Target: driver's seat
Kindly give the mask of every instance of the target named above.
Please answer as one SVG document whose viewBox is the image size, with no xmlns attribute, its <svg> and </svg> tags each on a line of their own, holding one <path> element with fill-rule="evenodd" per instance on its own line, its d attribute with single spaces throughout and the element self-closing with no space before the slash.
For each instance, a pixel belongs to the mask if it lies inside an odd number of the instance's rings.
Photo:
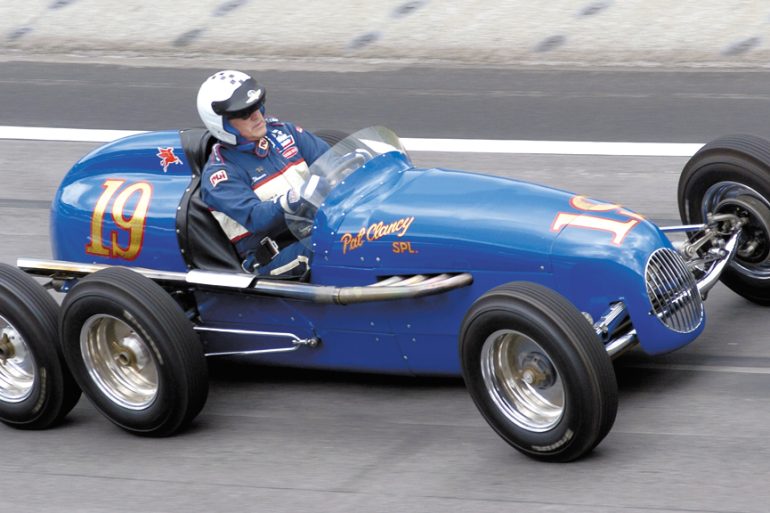
<svg viewBox="0 0 770 513">
<path fill-rule="evenodd" d="M 182 146 L 192 172 L 191 183 L 181 202 L 176 221 L 178 232 L 178 239 L 182 254 L 188 268 L 221 271 L 234 271 L 243 272 L 240 259 L 234 247 L 223 231 L 209 208 L 200 198 L 200 176 L 216 139 L 204 128 L 180 130 Z"/>
</svg>

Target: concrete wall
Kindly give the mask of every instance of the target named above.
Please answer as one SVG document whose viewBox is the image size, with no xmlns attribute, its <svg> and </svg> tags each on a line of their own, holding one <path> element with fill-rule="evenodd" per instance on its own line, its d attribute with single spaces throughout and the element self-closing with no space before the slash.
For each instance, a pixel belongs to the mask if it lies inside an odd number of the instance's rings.
<svg viewBox="0 0 770 513">
<path fill-rule="evenodd" d="M 490 1 L 408 0 L 295 0 L 219 0 L 210 2 L 177 0 L 2 0 L 0 7 L 0 53 L 4 59 L 32 56 L 51 58 L 170 58 L 180 62 L 214 58 L 265 65 L 295 61 L 307 64 L 349 62 L 512 66 L 547 65 L 619 65 L 765 67 L 770 63 L 770 2 L 766 0 L 507 0 Z"/>
</svg>

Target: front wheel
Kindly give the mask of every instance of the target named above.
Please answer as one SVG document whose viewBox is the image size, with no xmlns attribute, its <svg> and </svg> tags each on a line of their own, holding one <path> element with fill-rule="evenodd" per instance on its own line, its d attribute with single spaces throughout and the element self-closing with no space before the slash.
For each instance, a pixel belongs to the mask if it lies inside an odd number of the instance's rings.
<svg viewBox="0 0 770 513">
<path fill-rule="evenodd" d="M 544 461 L 571 461 L 589 452 L 606 436 L 614 422 L 618 400 L 617 384 L 609 357 L 587 321 L 568 300 L 550 289 L 531 283 L 515 282 L 493 289 L 475 302 L 464 319 L 460 337 L 460 353 L 466 385 L 476 405 L 489 424 L 505 441 L 526 455 Z"/>
<path fill-rule="evenodd" d="M 166 436 L 174 434 L 188 426 L 205 404 L 208 391 L 207 369 L 202 347 L 191 324 L 178 304 L 156 283 L 126 268 L 106 268 L 83 279 L 68 293 L 63 303 L 60 328 L 64 355 L 82 390 L 100 411 L 115 424 L 132 433 L 150 436 Z"/>
<path fill-rule="evenodd" d="M 770 142 L 751 135 L 736 135 L 721 138 L 709 143 L 699 150 L 686 164 L 681 174 L 678 187 L 678 202 L 681 219 L 686 224 L 697 224 L 705 222 L 709 214 L 722 213 L 733 213 L 745 221 L 736 255 L 721 275 L 721 281 L 731 289 L 745 298 L 762 305 L 770 305 Z"/>
</svg>

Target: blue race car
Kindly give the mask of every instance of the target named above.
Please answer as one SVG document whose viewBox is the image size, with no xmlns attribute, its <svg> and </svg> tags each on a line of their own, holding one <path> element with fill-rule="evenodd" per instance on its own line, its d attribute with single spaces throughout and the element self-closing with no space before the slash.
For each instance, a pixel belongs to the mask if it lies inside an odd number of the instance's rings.
<svg viewBox="0 0 770 513">
<path fill-rule="evenodd" d="M 619 396 L 611 359 L 637 344 L 650 355 L 672 351 L 694 340 L 704 329 L 703 298 L 720 277 L 740 294 L 762 304 L 770 301 L 770 144 L 745 136 L 717 140 L 694 155 L 681 176 L 679 195 L 683 225 L 662 229 L 621 206 L 529 183 L 453 170 L 415 168 L 396 135 L 384 127 L 371 127 L 344 138 L 339 133 L 318 133 L 334 147 L 310 167 L 302 210 L 285 220 L 295 236 L 313 249 L 311 273 L 304 282 L 265 278 L 244 272 L 235 252 L 199 195 L 200 170 L 213 141 L 200 129 L 139 134 L 105 145 L 82 158 L 65 177 L 53 201 L 51 217 L 53 260 L 20 258 L 16 267 L 0 265 L 0 420 L 17 428 L 40 429 L 55 425 L 73 408 L 82 391 L 107 418 L 130 433 L 167 436 L 184 429 L 204 407 L 208 388 L 206 357 L 247 355 L 269 365 L 415 375 L 462 375 L 477 407 L 493 429 L 510 445 L 537 460 L 570 461 L 592 450 L 613 427 Z M 45 286 L 66 294 L 60 307 L 32 275 L 46 278 Z M 681 241 L 674 246 L 667 233 L 678 231 Z"/>
</svg>

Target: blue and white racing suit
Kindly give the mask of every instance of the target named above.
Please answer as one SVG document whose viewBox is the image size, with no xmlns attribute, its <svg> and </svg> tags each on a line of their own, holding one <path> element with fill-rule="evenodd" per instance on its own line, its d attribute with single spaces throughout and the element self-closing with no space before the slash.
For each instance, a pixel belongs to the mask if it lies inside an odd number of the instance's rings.
<svg viewBox="0 0 770 513">
<path fill-rule="evenodd" d="M 266 118 L 267 135 L 256 143 L 239 140 L 237 147 L 219 142 L 214 146 L 201 178 L 201 198 L 212 210 L 213 214 L 245 263 L 244 268 L 262 275 L 290 277 L 300 276 L 309 266 L 310 250 L 293 238 L 285 222 L 287 192 L 292 189 L 299 191 L 310 175 L 308 167 L 329 148 L 328 144 L 314 135 L 291 123 L 281 122 L 274 118 Z M 276 245 L 282 246 L 279 252 L 275 255 Z M 265 258 L 266 248 L 270 256 Z"/>
</svg>

